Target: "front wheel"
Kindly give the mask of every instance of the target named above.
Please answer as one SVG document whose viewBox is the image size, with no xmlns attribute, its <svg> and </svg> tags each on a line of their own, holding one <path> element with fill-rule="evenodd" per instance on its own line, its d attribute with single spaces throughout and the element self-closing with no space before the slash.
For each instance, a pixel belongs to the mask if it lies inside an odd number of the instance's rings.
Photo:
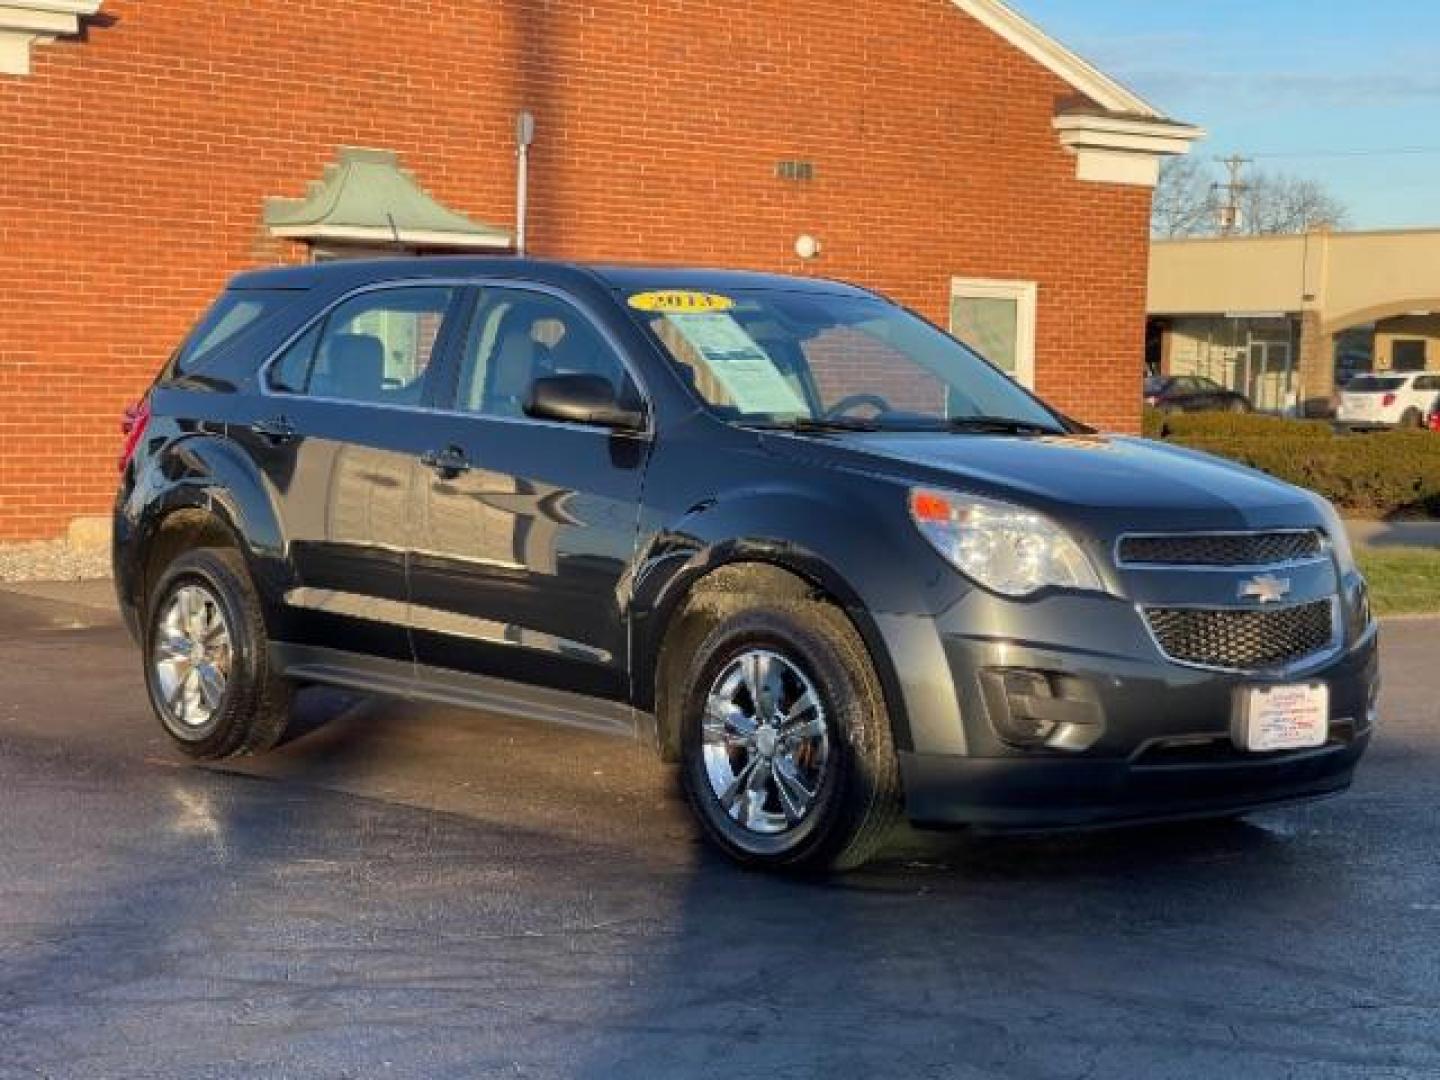
<svg viewBox="0 0 1440 1080">
<path fill-rule="evenodd" d="M 888 718 L 878 678 L 859 634 L 836 607 L 809 601 L 747 608 L 721 621 L 698 648 L 683 699 L 682 767 L 686 793 L 708 837 L 732 858 L 754 867 L 811 871 L 852 868 L 865 862 L 883 843 L 900 816 L 900 789 Z"/>
<path fill-rule="evenodd" d="M 279 741 L 288 721 L 292 692 L 290 683 L 271 668 L 266 632 L 259 601 L 242 558 L 234 551 L 202 548 L 185 553 L 167 568 L 152 592 L 146 610 L 145 667 L 152 708 L 167 733 L 182 751 L 194 757 L 212 759 L 269 749 Z"/>
</svg>

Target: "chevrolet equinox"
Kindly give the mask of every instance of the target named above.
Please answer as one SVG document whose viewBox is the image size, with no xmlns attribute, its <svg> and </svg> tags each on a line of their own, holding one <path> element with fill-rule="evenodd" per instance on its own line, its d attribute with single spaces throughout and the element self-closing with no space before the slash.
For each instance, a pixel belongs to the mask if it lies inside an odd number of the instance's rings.
<svg viewBox="0 0 1440 1080">
<path fill-rule="evenodd" d="M 729 855 L 751 865 L 810 869 L 854 866 L 872 854 L 903 816 L 919 826 L 1044 829 L 1236 814 L 1345 790 L 1375 724 L 1377 637 L 1363 582 L 1334 509 L 1317 496 L 1212 457 L 1135 438 L 1096 434 L 1061 415 L 953 338 L 888 299 L 842 283 L 734 272 L 590 267 L 522 260 L 435 259 L 352 262 L 245 273 L 234 280 L 173 356 L 128 422 L 114 530 L 116 585 L 159 721 L 181 749 L 201 759 L 264 751 L 282 739 L 294 690 L 318 683 L 578 724 L 642 738 L 678 769 L 702 830 Z"/>
</svg>

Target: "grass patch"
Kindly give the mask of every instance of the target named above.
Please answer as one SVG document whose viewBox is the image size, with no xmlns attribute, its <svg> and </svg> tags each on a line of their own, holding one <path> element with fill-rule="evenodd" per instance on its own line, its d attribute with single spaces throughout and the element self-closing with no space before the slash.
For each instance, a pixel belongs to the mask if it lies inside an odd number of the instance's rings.
<svg viewBox="0 0 1440 1080">
<path fill-rule="evenodd" d="M 1440 548 L 1361 548 L 1356 553 L 1361 569 L 1369 581 L 1373 608 L 1378 615 L 1429 613 L 1440 614 Z"/>
</svg>

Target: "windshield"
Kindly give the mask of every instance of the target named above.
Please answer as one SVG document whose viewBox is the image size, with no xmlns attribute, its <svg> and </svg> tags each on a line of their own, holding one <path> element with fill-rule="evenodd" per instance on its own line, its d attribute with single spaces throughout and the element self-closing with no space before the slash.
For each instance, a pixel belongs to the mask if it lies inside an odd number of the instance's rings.
<svg viewBox="0 0 1440 1080">
<path fill-rule="evenodd" d="M 894 305 L 876 298 L 770 290 L 737 290 L 726 294 L 667 291 L 632 294 L 628 302 L 699 396 L 715 413 L 733 422 L 760 426 L 845 425 L 888 430 L 964 428 L 967 421 L 1055 432 L 1064 430 L 1063 422 L 1001 372 L 937 328 Z"/>
<path fill-rule="evenodd" d="M 1343 388 L 1348 392 L 1392 392 L 1403 388 L 1405 380 L 1401 378 L 1368 376 L 1358 376 Z"/>
</svg>

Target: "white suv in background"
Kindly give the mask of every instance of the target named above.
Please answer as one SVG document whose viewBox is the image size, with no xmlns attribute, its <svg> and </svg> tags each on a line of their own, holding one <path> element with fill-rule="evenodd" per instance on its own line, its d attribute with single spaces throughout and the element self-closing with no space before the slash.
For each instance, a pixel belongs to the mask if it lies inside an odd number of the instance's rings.
<svg viewBox="0 0 1440 1080">
<path fill-rule="evenodd" d="M 1387 373 L 1359 375 L 1342 388 L 1338 411 L 1338 422 L 1353 428 L 1424 427 L 1440 399 L 1440 374 L 1417 372 L 1413 373 Z"/>
</svg>

